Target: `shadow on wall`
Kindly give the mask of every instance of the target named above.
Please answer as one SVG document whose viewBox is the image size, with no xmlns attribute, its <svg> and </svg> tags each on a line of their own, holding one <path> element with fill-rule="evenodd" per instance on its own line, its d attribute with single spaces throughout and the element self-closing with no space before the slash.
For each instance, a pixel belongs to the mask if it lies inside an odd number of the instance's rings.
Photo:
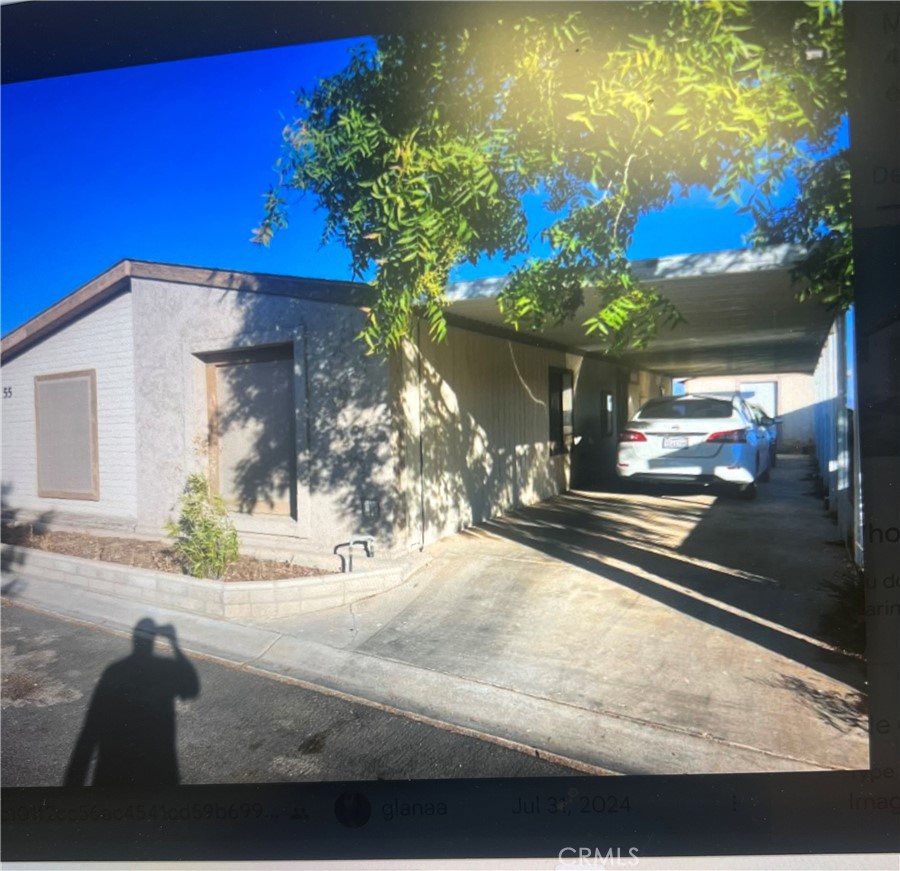
<svg viewBox="0 0 900 871">
<path fill-rule="evenodd" d="M 813 449 L 813 420 L 814 410 L 812 405 L 779 414 L 781 422 L 778 426 L 778 449 L 780 453 L 811 453 Z"/>
<path fill-rule="evenodd" d="M 15 545 L 28 540 L 33 532 L 38 532 L 51 524 L 55 515 L 53 511 L 47 511 L 27 520 L 21 520 L 21 510 L 12 507 L 8 501 L 13 487 L 6 481 L 0 484 L 0 516 L 2 516 L 2 540 L 4 544 Z M 0 594 L 8 598 L 14 598 L 25 582 L 17 576 L 8 577 L 24 560 L 24 554 L 19 550 L 3 550 L 0 559 L 0 570 L 4 576 Z"/>
<path fill-rule="evenodd" d="M 390 393 L 391 362 L 364 356 L 364 346 L 355 339 L 364 322 L 362 312 L 350 306 L 297 301 L 297 318 L 286 322 L 283 308 L 293 301 L 257 292 L 249 286 L 236 296 L 243 324 L 233 337 L 233 347 L 252 347 L 255 336 L 283 328 L 286 338 L 280 347 L 281 365 L 268 365 L 264 359 L 244 365 L 224 365 L 217 373 L 219 392 L 229 400 L 218 409 L 218 437 L 229 456 L 219 462 L 229 478 L 218 487 L 232 507 L 246 514 L 280 514 L 298 517 L 298 512 L 311 511 L 316 515 L 337 514 L 339 525 L 333 530 L 336 538 L 348 534 L 368 534 L 386 542 L 393 532 L 398 491 Z M 305 339 L 301 346 L 293 346 L 293 333 L 303 327 Z M 303 359 L 293 358 L 295 347 L 302 347 Z"/>
<path fill-rule="evenodd" d="M 616 472 L 618 433 L 625 428 L 627 420 L 628 392 L 630 384 L 628 370 L 612 362 L 603 364 L 604 371 L 595 371 L 592 378 L 586 382 L 583 369 L 576 381 L 574 398 L 575 410 L 574 422 L 576 439 L 571 452 L 571 487 L 575 490 L 604 490 L 615 486 L 618 479 Z"/>
<path fill-rule="evenodd" d="M 218 447 L 220 492 L 232 508 L 244 513 L 291 513 L 295 511 L 296 445 L 294 418 L 293 359 L 291 355 L 269 359 L 236 360 L 216 366 L 217 418 L 213 428 Z"/>
<path fill-rule="evenodd" d="M 176 745 L 175 699 L 193 699 L 200 693 L 199 679 L 193 666 L 179 648 L 174 627 L 157 625 L 151 618 L 144 618 L 135 625 L 133 632 L 133 650 L 131 654 L 107 667 L 95 688 L 81 732 L 72 753 L 64 778 L 64 786 L 82 786 L 87 783 L 93 761 L 90 786 L 174 786 L 180 782 Z M 159 656 L 153 651 L 156 637 L 168 640 L 173 656 Z"/>
<path fill-rule="evenodd" d="M 278 356 L 271 339 L 274 328 L 283 329 L 282 359 L 294 353 L 293 337 L 297 328 L 304 327 L 303 359 L 294 359 L 294 373 L 288 365 L 265 368 L 265 364 L 221 365 L 216 374 L 218 391 L 227 399 L 216 411 L 219 444 L 219 466 L 229 477 L 218 486 L 232 506 L 247 514 L 298 514 L 311 507 L 314 522 L 321 526 L 329 516 L 336 517 L 333 532 L 338 539 L 348 534 L 373 535 L 390 548 L 412 543 L 424 517 L 429 539 L 477 523 L 521 503 L 536 501 L 565 487 L 557 478 L 563 463 L 548 457 L 547 382 L 515 407 L 521 418 L 510 422 L 498 386 L 521 392 L 526 381 L 516 376 L 508 342 L 477 337 L 455 352 L 454 366 L 434 368 L 424 338 L 421 370 L 412 345 L 388 359 L 365 356 L 365 346 L 356 338 L 365 321 L 359 308 L 296 301 L 296 321 L 286 321 L 283 309 L 295 303 L 278 297 L 282 321 L 273 325 L 273 296 L 254 292 L 249 285 L 237 296 L 242 324 L 233 339 L 233 347 L 251 346 L 255 336 L 268 335 L 271 355 Z M 277 413 L 280 406 L 300 404 L 301 412 L 292 421 Z M 425 413 L 408 408 L 408 390 L 417 394 Z M 496 341 L 490 358 L 484 356 L 489 341 Z M 221 445 L 226 445 L 230 458 L 222 461 Z M 488 359 L 498 364 L 497 372 L 489 369 Z M 449 341 L 466 338 L 461 332 Z M 403 423 L 413 417 L 411 429 Z"/>
<path fill-rule="evenodd" d="M 241 326 L 232 340 L 233 347 L 252 346 L 255 336 L 267 335 L 270 357 L 241 365 L 221 365 L 216 374 L 218 390 L 226 400 L 216 409 L 218 437 L 227 449 L 217 462 L 229 478 L 218 487 L 234 507 L 247 514 L 299 515 L 310 508 L 319 527 L 332 517 L 336 539 L 349 534 L 373 535 L 390 548 L 414 543 L 424 520 L 427 540 L 476 524 L 520 504 L 529 504 L 565 489 L 565 458 L 549 456 L 548 366 L 565 366 L 559 352 L 517 351 L 518 345 L 452 328 L 451 349 L 435 351 L 423 334 L 421 361 L 412 343 L 389 359 L 368 357 L 357 336 L 365 321 L 362 311 L 349 305 L 322 305 L 259 293 L 249 284 L 231 298 L 240 306 Z M 284 336 L 279 352 L 271 336 L 280 329 Z M 287 405 L 302 409 L 293 419 L 283 413 Z M 304 341 L 293 346 L 294 333 L 302 326 Z M 289 360 L 302 347 L 303 359 Z M 281 354 L 282 365 L 268 365 Z M 284 315 L 294 305 L 297 317 Z"/>
<path fill-rule="evenodd" d="M 550 458 L 546 434 L 548 427 L 546 385 L 542 391 L 535 388 L 507 356 L 515 353 L 509 341 L 484 352 L 493 355 L 474 365 L 462 345 L 468 341 L 483 342 L 483 337 L 473 338 L 456 333 L 448 337 L 448 342 L 459 341 L 460 347 L 446 353 L 456 355 L 439 372 L 432 358 L 435 348 L 423 338 L 419 398 L 421 405 L 421 456 L 414 460 L 420 465 L 424 481 L 414 529 L 424 521 L 426 541 L 478 524 L 524 503 L 532 503 L 565 488 L 565 482 L 556 478 L 556 467 L 564 461 Z M 410 366 L 417 366 L 413 347 L 408 348 Z M 535 438 L 535 432 L 545 432 L 544 439 Z"/>
</svg>

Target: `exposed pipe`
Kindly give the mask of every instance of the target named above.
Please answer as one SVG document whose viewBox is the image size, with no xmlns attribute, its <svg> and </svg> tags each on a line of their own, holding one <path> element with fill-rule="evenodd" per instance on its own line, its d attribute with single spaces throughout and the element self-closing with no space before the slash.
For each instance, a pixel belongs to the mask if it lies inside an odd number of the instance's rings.
<svg viewBox="0 0 900 871">
<path fill-rule="evenodd" d="M 337 544 L 333 549 L 333 553 L 341 559 L 342 573 L 352 573 L 353 569 L 353 554 L 355 546 L 362 545 L 364 549 L 367 558 L 373 558 L 375 554 L 375 541 L 374 536 L 369 535 L 365 536 L 357 536 L 351 537 L 349 541 Z M 347 555 L 339 553 L 342 548 L 347 548 Z"/>
</svg>

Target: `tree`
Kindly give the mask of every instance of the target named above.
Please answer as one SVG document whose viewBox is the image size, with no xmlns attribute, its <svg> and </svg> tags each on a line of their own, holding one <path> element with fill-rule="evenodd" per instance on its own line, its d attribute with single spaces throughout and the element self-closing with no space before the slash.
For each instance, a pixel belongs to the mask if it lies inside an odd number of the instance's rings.
<svg viewBox="0 0 900 871">
<path fill-rule="evenodd" d="M 521 197 L 530 190 L 542 193 L 552 220 L 543 235 L 552 252 L 515 267 L 497 302 L 509 324 L 538 330 L 570 319 L 583 303 L 586 285 L 599 291 L 599 309 L 584 324 L 614 351 L 646 345 L 661 325 L 677 323 L 680 315 L 662 295 L 637 283 L 625 255 L 639 216 L 671 203 L 676 191 L 702 184 L 719 199 L 740 202 L 757 217 L 758 239 L 823 233 L 815 215 L 774 215 L 769 198 L 792 171 L 813 177 L 820 158 L 832 151 L 845 100 L 840 8 L 834 3 L 614 3 L 524 17 L 487 19 L 466 29 L 379 37 L 374 50 L 358 49 L 347 68 L 298 98 L 298 117 L 286 126 L 278 182 L 270 191 L 255 240 L 266 245 L 286 223 L 289 191 L 311 193 L 326 215 L 324 241 L 340 240 L 351 251 L 354 274 L 370 278 L 375 298 L 362 337 L 373 352 L 397 347 L 417 317 L 424 317 L 434 338 L 445 337 L 444 294 L 451 268 L 486 254 L 510 257 L 529 250 L 529 231 Z"/>
<path fill-rule="evenodd" d="M 818 160 L 810 160 L 797 169 L 798 195 L 793 203 L 783 209 L 760 211 L 756 216 L 756 224 L 750 240 L 760 243 L 798 243 L 807 247 L 809 255 L 793 269 L 794 279 L 802 279 L 798 296 L 801 301 L 814 298 L 838 310 L 846 310 L 853 302 L 852 230 L 849 162 L 845 149 Z"/>
</svg>

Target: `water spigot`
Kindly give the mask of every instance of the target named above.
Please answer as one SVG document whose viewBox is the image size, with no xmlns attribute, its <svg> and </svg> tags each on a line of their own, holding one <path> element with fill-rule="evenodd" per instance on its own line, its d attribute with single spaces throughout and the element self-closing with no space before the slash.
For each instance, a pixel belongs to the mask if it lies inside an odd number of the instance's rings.
<svg viewBox="0 0 900 871">
<path fill-rule="evenodd" d="M 375 543 L 374 536 L 368 536 L 357 536 L 353 537 L 347 542 L 336 545 L 333 552 L 340 557 L 342 564 L 342 572 L 353 572 L 353 548 L 362 544 L 367 558 L 373 558 L 375 554 Z M 338 551 L 347 547 L 347 558 Z"/>
<path fill-rule="evenodd" d="M 351 538 L 349 543 L 351 548 L 355 545 L 362 544 L 364 548 L 367 558 L 373 558 L 375 554 L 375 541 L 373 536 L 369 535 L 370 536 L 357 537 Z"/>
</svg>

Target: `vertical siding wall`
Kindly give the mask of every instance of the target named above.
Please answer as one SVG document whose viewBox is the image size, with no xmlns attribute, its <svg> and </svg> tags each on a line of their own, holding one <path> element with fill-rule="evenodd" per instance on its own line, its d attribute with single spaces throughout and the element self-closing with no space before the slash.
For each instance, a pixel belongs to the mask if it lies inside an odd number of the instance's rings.
<svg viewBox="0 0 900 871">
<path fill-rule="evenodd" d="M 293 539 L 303 546 L 326 552 L 353 533 L 377 535 L 381 544 L 393 529 L 396 510 L 397 470 L 392 452 L 393 434 L 389 365 L 364 356 L 364 347 L 353 339 L 362 325 L 362 313 L 352 308 L 248 291 L 229 291 L 161 281 L 137 280 L 133 281 L 137 358 L 140 519 L 143 531 L 156 535 L 175 510 L 186 476 L 192 471 L 208 471 L 207 440 L 207 389 L 203 356 L 232 349 L 286 343 L 293 346 L 297 455 L 297 517 L 234 515 L 241 534 L 275 537 L 280 548 Z M 266 461 L 265 443 L 247 457 L 248 469 Z"/>
<path fill-rule="evenodd" d="M 23 515 L 38 514 L 58 523 L 79 523 L 132 529 L 137 515 L 136 482 L 136 451 L 132 299 L 130 293 L 123 293 L 90 312 L 2 365 L 3 386 L 12 390 L 12 396 L 3 400 L 2 447 L 2 479 L 4 508 L 21 511 Z M 37 497 L 37 484 L 34 377 L 75 371 L 93 369 L 96 373 L 99 479 L 99 501 Z"/>
<path fill-rule="evenodd" d="M 840 316 L 834 323 L 821 353 L 814 376 L 815 386 L 814 426 L 815 454 L 821 481 L 826 495 L 828 508 L 837 521 L 840 537 L 846 541 L 858 541 L 857 519 L 854 515 L 854 506 L 859 504 L 859 484 L 855 469 L 848 415 L 847 379 L 850 366 L 846 337 L 846 316 Z"/>
<path fill-rule="evenodd" d="M 516 505 L 533 503 L 567 489 L 568 459 L 565 455 L 551 457 L 549 444 L 548 375 L 550 367 L 567 368 L 567 358 L 564 352 L 536 348 L 451 327 L 445 343 L 435 345 L 423 332 L 417 353 L 411 342 L 405 351 L 403 391 L 408 433 L 406 481 L 410 547 L 423 543 L 422 523 L 424 519 L 424 544 L 486 520 Z"/>
<path fill-rule="evenodd" d="M 550 456 L 549 438 L 549 368 L 571 369 L 574 377 L 574 417 L 576 438 L 584 434 L 592 398 L 598 400 L 601 389 L 615 393 L 615 366 L 558 351 L 540 348 L 450 327 L 446 343 L 434 344 L 423 333 L 418 348 L 411 342 L 405 347 L 402 363 L 401 404 L 405 423 L 401 454 L 404 459 L 402 478 L 409 521 L 407 532 L 409 547 L 428 543 L 499 514 L 515 506 L 531 504 L 566 490 L 571 482 L 571 455 Z"/>
</svg>

